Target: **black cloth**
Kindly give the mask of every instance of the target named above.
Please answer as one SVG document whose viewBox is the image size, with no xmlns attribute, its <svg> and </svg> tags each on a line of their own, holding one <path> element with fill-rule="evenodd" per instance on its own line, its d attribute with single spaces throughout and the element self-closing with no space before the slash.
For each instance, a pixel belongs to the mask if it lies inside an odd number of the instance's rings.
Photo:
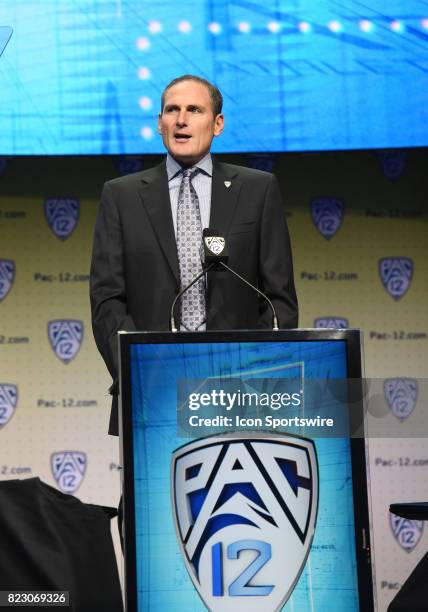
<svg viewBox="0 0 428 612">
<path fill-rule="evenodd" d="M 428 570 L 428 552 L 419 562 L 390 604 L 388 608 L 388 612 L 428 612 L 428 588 L 427 584 Z"/>
<path fill-rule="evenodd" d="M 118 435 L 117 409 L 118 377 L 117 330 L 164 331 L 169 329 L 170 307 L 180 288 L 179 268 L 165 161 L 154 168 L 110 181 L 104 185 L 94 236 L 90 286 L 93 330 L 96 343 L 113 379 L 110 392 L 114 397 L 110 422 L 109 433 Z M 229 255 L 229 265 L 268 295 L 276 308 L 280 328 L 295 328 L 299 322 L 289 236 L 277 179 L 270 173 L 218 162 L 214 158 L 213 164 L 210 227 L 226 237 Z M 227 330 L 271 328 L 272 319 L 269 307 L 256 293 L 226 271 L 209 273 L 207 297 L 207 330 Z"/>
<path fill-rule="evenodd" d="M 70 608 L 36 607 L 37 610 L 65 609 L 71 612 L 122 612 L 123 606 L 118 571 L 110 530 L 110 519 L 118 513 L 115 509 L 83 503 L 73 496 L 64 494 L 35 478 L 0 482 L 0 590 L 64 590 L 70 592 Z"/>
</svg>

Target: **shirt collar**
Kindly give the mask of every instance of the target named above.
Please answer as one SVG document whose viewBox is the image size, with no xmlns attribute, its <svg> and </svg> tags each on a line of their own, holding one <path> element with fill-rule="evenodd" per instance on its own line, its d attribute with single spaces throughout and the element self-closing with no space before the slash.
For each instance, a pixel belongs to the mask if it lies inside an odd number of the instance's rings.
<svg viewBox="0 0 428 612">
<path fill-rule="evenodd" d="M 166 166 L 168 181 L 170 181 L 180 173 L 183 169 L 173 157 L 168 153 L 166 160 Z M 193 167 L 198 168 L 205 174 L 211 177 L 213 164 L 211 154 L 207 153 L 200 161 L 196 163 Z"/>
</svg>

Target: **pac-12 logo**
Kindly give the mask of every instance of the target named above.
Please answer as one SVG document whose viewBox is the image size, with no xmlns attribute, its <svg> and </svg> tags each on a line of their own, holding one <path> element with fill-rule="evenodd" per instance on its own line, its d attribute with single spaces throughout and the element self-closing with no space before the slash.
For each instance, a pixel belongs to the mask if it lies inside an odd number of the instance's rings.
<svg viewBox="0 0 428 612">
<path fill-rule="evenodd" d="M 304 567 L 314 534 L 318 504 L 318 465 L 314 442 L 304 438 L 266 433 L 254 434 L 235 433 L 205 438 L 186 445 L 175 451 L 172 458 L 171 481 L 173 513 L 177 536 L 186 567 L 194 585 L 207 608 L 214 612 L 273 612 L 280 609 L 289 598 Z"/>
<path fill-rule="evenodd" d="M 44 207 L 45 215 L 49 226 L 57 237 L 63 240 L 68 238 L 75 228 L 79 217 L 79 200 L 75 198 L 65 197 L 50 197 L 45 200 Z"/>
<path fill-rule="evenodd" d="M 392 378 L 384 380 L 384 394 L 391 411 L 398 419 L 403 420 L 407 418 L 411 414 L 415 407 L 418 395 L 418 382 L 416 379 L 406 378 Z"/>
<path fill-rule="evenodd" d="M 54 352 L 64 363 L 68 364 L 76 355 L 80 348 L 83 339 L 84 331 L 84 326 L 82 321 L 76 320 L 53 320 L 48 323 L 48 335 L 51 346 Z"/>
<path fill-rule="evenodd" d="M 219 255 L 224 250 L 225 244 L 225 239 L 220 236 L 209 236 L 204 238 L 205 243 L 208 249 L 215 255 Z"/>
<path fill-rule="evenodd" d="M 279 156 L 277 153 L 251 153 L 244 155 L 246 162 L 249 167 L 267 172 L 272 173 Z"/>
<path fill-rule="evenodd" d="M 405 257 L 389 257 L 379 259 L 379 273 L 383 284 L 385 288 L 392 297 L 397 300 L 401 298 L 407 291 L 411 282 L 413 274 L 413 262 L 411 258 Z"/>
<path fill-rule="evenodd" d="M 341 199 L 329 197 L 318 197 L 313 199 L 310 205 L 312 219 L 315 226 L 324 237 L 329 240 L 334 236 L 339 229 L 342 223 L 344 214 L 344 203 Z"/>
<path fill-rule="evenodd" d="M 390 524 L 394 537 L 398 543 L 405 551 L 410 552 L 415 548 L 422 536 L 423 530 L 423 521 L 406 519 L 390 513 Z"/>
<path fill-rule="evenodd" d="M 18 395 L 18 389 L 16 385 L 8 384 L 4 383 L 0 385 L 0 429 L 7 424 L 10 419 L 14 413 L 17 405 Z"/>
<path fill-rule="evenodd" d="M 4 173 L 7 166 L 7 158 L 3 157 L 0 157 L 0 176 Z M 0 56 L 1 54 L 1 47 L 0 49 Z M 1 46 L 1 42 L 0 44 Z"/>
<path fill-rule="evenodd" d="M 15 276 L 15 264 L 13 260 L 0 259 L 0 302 L 4 299 L 12 288 Z"/>
<path fill-rule="evenodd" d="M 407 151 L 399 150 L 393 150 L 389 151 L 380 151 L 376 153 L 384 174 L 389 180 L 393 181 L 399 178 L 402 174 L 406 166 L 408 155 Z"/>
<path fill-rule="evenodd" d="M 126 175 L 140 171 L 144 168 L 144 157 L 140 155 L 125 155 L 117 158 L 115 164 L 116 168 L 121 175 Z"/>
<path fill-rule="evenodd" d="M 341 329 L 345 329 L 349 327 L 348 319 L 342 317 L 330 316 L 325 317 L 317 318 L 314 321 L 314 327 L 316 328 Z"/>
<path fill-rule="evenodd" d="M 85 475 L 87 463 L 87 458 L 85 453 L 77 451 L 63 451 L 61 452 L 52 453 L 51 458 L 51 467 L 53 476 L 60 489 L 64 492 L 71 494 L 75 492 L 80 485 Z"/>
</svg>

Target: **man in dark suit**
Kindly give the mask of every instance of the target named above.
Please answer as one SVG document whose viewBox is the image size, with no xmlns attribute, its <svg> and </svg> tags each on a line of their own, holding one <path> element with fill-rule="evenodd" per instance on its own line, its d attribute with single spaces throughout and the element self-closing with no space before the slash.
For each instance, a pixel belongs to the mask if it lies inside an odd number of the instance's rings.
<svg viewBox="0 0 428 612">
<path fill-rule="evenodd" d="M 268 173 L 219 162 L 211 158 L 210 149 L 213 138 L 221 134 L 224 124 L 221 93 L 214 85 L 198 77 L 186 75 L 171 82 L 164 90 L 158 128 L 168 153 L 166 161 L 151 169 L 107 182 L 104 187 L 95 230 L 91 271 L 91 299 L 93 330 L 97 345 L 114 381 L 110 391 L 113 396 L 109 433 L 117 434 L 117 405 L 118 381 L 117 330 L 169 330 L 171 304 L 183 285 L 182 237 L 180 209 L 186 198 L 196 209 L 196 231 L 195 244 L 200 244 L 202 228 L 211 227 L 226 238 L 229 255 L 229 265 L 268 296 L 276 308 L 280 328 L 297 327 L 297 301 L 294 284 L 290 242 L 276 177 Z M 209 273 L 207 284 L 202 283 L 203 297 L 201 323 L 190 329 L 182 317 L 181 328 L 197 331 L 272 328 L 272 317 L 268 305 L 251 289 L 226 271 Z M 193 173 L 187 183 L 187 187 L 183 187 L 186 168 Z"/>
</svg>

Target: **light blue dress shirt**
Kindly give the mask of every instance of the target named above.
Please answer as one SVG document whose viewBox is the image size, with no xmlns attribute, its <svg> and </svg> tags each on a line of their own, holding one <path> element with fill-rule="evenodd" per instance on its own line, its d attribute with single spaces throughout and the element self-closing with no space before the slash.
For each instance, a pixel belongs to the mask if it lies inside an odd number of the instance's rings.
<svg viewBox="0 0 428 612">
<path fill-rule="evenodd" d="M 212 159 L 209 153 L 194 166 L 200 169 L 200 170 L 193 179 L 192 182 L 198 197 L 201 217 L 202 230 L 209 227 L 210 212 L 211 204 L 212 170 Z M 177 163 L 175 159 L 168 154 L 166 162 L 166 167 L 168 179 L 171 207 L 175 235 L 177 238 L 177 222 L 178 200 L 179 190 L 182 179 L 181 171 L 182 167 Z"/>
</svg>

